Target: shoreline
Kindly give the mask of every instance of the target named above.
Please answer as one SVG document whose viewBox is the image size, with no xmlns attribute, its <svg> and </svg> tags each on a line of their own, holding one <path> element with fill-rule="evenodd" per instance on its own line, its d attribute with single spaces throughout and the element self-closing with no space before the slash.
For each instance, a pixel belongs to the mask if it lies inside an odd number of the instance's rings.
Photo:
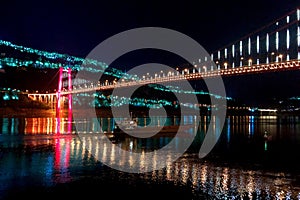
<svg viewBox="0 0 300 200">
<path fill-rule="evenodd" d="M 16 108 L 7 107 L 3 108 L 0 108 L 0 117 L 5 118 L 24 117 L 28 118 L 35 117 L 55 117 L 56 115 L 56 113 L 54 109 L 50 109 L 32 108 Z"/>
<path fill-rule="evenodd" d="M 28 108 L 8 107 L 0 107 L 0 118 L 9 118 L 18 117 L 22 118 L 24 117 L 28 118 L 35 117 L 57 117 L 55 109 L 47 108 Z M 113 115 L 110 109 L 104 108 L 102 109 L 94 109 L 95 113 L 90 113 L 90 110 L 81 110 L 79 109 L 71 111 L 73 112 L 72 115 L 76 115 L 76 117 L 81 117 L 79 116 L 87 117 L 91 116 L 92 117 L 112 118 L 114 116 Z M 227 111 L 226 116 L 245 116 L 249 115 L 258 116 L 263 116 L 265 115 L 256 113 L 234 112 L 228 112 Z M 300 116 L 300 112 L 293 112 L 291 113 L 287 112 L 283 112 L 281 113 L 271 114 L 279 117 L 284 116 Z M 142 116 L 146 117 L 148 114 L 146 111 L 142 110 L 135 110 L 134 113 L 135 113 L 133 117 L 142 117 Z M 60 117 L 67 117 L 68 115 L 68 109 L 62 109 L 62 111 L 60 115 Z M 173 112 L 168 116 L 180 116 L 181 112 Z M 208 113 L 203 113 L 201 114 L 199 113 L 200 116 L 205 116 L 210 114 Z"/>
</svg>

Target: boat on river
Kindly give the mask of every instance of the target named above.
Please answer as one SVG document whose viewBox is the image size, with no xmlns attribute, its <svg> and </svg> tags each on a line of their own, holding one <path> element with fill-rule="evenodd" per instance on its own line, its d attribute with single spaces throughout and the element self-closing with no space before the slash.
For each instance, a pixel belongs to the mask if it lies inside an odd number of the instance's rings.
<svg viewBox="0 0 300 200">
<path fill-rule="evenodd" d="M 158 126 L 139 126 L 133 122 L 127 121 L 129 122 L 123 123 L 123 128 L 122 128 L 118 125 L 116 125 L 114 130 L 111 132 L 105 134 L 111 138 L 119 138 L 132 137 L 136 136 L 137 137 L 142 136 L 139 138 L 160 137 L 174 137 L 174 136 L 179 134 L 183 137 L 189 129 L 195 127 L 192 125 L 180 125 Z M 184 128 L 180 130 L 185 130 L 181 133 L 178 133 L 179 127 Z"/>
<path fill-rule="evenodd" d="M 125 119 L 120 122 L 121 123 L 116 124 L 116 127 L 117 129 L 120 128 L 127 130 L 133 130 L 137 128 L 138 126 L 137 121 L 133 119 L 129 119 L 125 118 Z"/>
</svg>

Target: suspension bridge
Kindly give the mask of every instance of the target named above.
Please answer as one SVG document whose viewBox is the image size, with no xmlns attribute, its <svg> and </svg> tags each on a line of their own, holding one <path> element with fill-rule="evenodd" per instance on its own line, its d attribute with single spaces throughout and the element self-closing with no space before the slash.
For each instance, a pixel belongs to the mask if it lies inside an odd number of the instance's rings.
<svg viewBox="0 0 300 200">
<path fill-rule="evenodd" d="M 300 9 L 298 8 L 277 19 L 236 41 L 211 53 L 210 56 L 201 57 L 196 60 L 187 67 L 177 67 L 172 71 L 161 71 L 151 74 L 146 72 L 143 76 L 139 77 L 135 75 L 127 74 L 119 69 L 110 68 L 104 63 L 98 60 L 86 59 L 68 55 L 38 50 L 13 44 L 6 41 L 0 41 L 0 46 L 12 49 L 15 52 L 24 53 L 37 56 L 37 59 L 31 60 L 26 59 L 15 56 L 9 56 L 2 52 L 0 62 L 0 69 L 3 70 L 3 66 L 12 67 L 24 67 L 33 66 L 41 69 L 46 68 L 59 69 L 58 90 L 54 93 L 27 93 L 30 98 L 48 103 L 57 103 L 59 108 L 60 102 L 68 100 L 69 107 L 72 107 L 72 95 L 96 91 L 111 90 L 124 87 L 139 86 L 150 84 L 169 83 L 167 82 L 186 80 L 199 80 L 205 78 L 213 78 L 219 76 L 234 76 L 259 73 L 279 72 L 289 70 L 299 70 L 300 64 Z M 116 78 L 111 81 L 107 79 L 103 81 L 91 82 L 87 80 L 83 80 L 80 82 L 74 83 L 72 79 L 72 73 L 80 70 L 84 70 L 91 73 L 103 72 L 107 75 Z M 90 67 L 84 67 L 83 63 L 87 64 Z M 121 81 L 116 80 L 121 79 Z"/>
</svg>

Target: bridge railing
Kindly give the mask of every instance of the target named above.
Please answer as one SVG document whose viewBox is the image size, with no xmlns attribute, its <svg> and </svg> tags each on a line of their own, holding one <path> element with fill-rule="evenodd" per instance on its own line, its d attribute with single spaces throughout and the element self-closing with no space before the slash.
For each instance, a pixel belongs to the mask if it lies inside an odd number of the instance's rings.
<svg viewBox="0 0 300 200">
<path fill-rule="evenodd" d="M 117 82 L 108 82 L 100 84 L 98 83 L 90 83 L 90 85 L 84 84 L 86 85 L 79 85 L 73 86 L 71 93 L 80 93 L 89 92 L 95 90 L 108 90 L 116 88 L 127 87 L 141 85 L 170 82 L 172 81 L 191 80 L 195 80 L 205 78 L 212 78 L 218 76 L 228 76 L 248 74 L 257 73 L 265 73 L 279 71 L 290 70 L 294 70 L 300 68 L 300 60 L 290 60 L 290 61 L 270 63 L 268 64 L 256 64 L 249 66 L 245 66 L 233 68 L 224 69 L 202 72 L 198 72 L 183 74 L 177 74 L 166 76 L 153 78 L 151 77 L 146 79 L 130 80 L 124 80 Z M 62 95 L 70 94 L 70 91 L 62 91 Z"/>
</svg>

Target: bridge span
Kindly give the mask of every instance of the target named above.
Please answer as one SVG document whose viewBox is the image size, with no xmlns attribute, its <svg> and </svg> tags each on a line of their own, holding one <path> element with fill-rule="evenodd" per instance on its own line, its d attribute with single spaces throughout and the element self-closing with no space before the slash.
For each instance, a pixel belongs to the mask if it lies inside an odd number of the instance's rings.
<svg viewBox="0 0 300 200">
<path fill-rule="evenodd" d="M 124 79 L 121 81 L 116 82 L 116 81 L 111 82 L 105 81 L 103 83 L 99 82 L 95 83 L 91 82 L 80 85 L 69 85 L 67 91 L 66 89 L 62 89 L 55 93 L 29 93 L 27 94 L 29 98 L 43 102 L 47 104 L 56 104 L 60 97 L 63 103 L 68 97 L 70 100 L 70 94 L 87 93 L 97 91 L 112 90 L 116 88 L 119 88 L 135 86 L 140 86 L 150 84 L 155 84 L 166 83 L 174 81 L 191 80 L 199 80 L 205 78 L 213 78 L 219 76 L 223 77 L 230 76 L 245 75 L 249 74 L 277 72 L 289 70 L 298 70 L 300 67 L 300 60 L 290 60 L 290 61 L 270 63 L 268 64 L 258 64 L 250 66 L 246 66 L 240 67 L 208 71 L 202 72 L 193 70 L 192 72 L 187 71 L 183 71 L 182 73 L 173 74 L 169 74 L 165 76 L 159 76 L 144 78 L 139 78 L 136 80 L 126 80 Z M 72 84 L 69 78 L 68 80 L 68 84 Z M 60 78 L 59 81 L 63 81 Z M 70 74 L 70 71 L 67 72 Z"/>
</svg>

